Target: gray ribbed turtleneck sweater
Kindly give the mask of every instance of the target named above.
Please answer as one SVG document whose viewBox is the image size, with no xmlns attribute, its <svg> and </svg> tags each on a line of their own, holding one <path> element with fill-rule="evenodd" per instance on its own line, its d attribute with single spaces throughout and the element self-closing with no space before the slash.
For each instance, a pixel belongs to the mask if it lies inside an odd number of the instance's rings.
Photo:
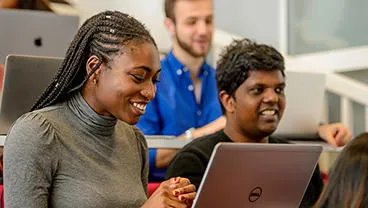
<svg viewBox="0 0 368 208">
<path fill-rule="evenodd" d="M 10 131 L 5 142 L 4 163 L 5 204 L 6 208 L 15 207 L 40 208 L 46 207 L 65 208 L 120 207 L 140 207 L 146 199 L 148 170 L 147 151 L 147 144 L 141 132 L 135 127 L 113 118 L 99 115 L 91 109 L 79 93 L 67 101 L 63 103 L 26 114 L 17 120 Z"/>
</svg>

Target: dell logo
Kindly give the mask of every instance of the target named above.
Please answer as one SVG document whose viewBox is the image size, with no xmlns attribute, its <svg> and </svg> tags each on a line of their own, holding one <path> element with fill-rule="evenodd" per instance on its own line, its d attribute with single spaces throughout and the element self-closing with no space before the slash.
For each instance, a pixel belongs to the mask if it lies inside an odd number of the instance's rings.
<svg viewBox="0 0 368 208">
<path fill-rule="evenodd" d="M 248 199 L 250 202 L 254 202 L 258 200 L 261 197 L 262 193 L 262 189 L 259 187 L 257 187 L 253 189 L 250 193 Z"/>
<path fill-rule="evenodd" d="M 34 40 L 34 42 L 35 46 L 40 47 L 42 46 L 42 38 L 40 37 L 36 37 Z"/>
</svg>

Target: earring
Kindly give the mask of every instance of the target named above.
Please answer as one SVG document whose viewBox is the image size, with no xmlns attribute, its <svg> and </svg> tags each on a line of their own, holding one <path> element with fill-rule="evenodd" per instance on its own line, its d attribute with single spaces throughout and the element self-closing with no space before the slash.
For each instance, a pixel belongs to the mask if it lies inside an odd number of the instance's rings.
<svg viewBox="0 0 368 208">
<path fill-rule="evenodd" d="M 93 79 L 93 83 L 96 85 L 97 84 L 97 80 L 95 79 Z"/>
</svg>

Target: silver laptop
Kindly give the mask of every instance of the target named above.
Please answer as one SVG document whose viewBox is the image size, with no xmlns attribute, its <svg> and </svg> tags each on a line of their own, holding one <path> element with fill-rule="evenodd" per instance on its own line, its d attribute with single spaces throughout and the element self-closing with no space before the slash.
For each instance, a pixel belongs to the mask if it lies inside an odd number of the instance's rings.
<svg viewBox="0 0 368 208">
<path fill-rule="evenodd" d="M 270 144 L 218 143 L 212 154 L 192 207 L 195 208 L 208 208 L 240 207 L 265 208 L 269 207 L 276 208 L 294 208 L 299 207 L 305 191 L 313 173 L 322 150 L 322 146 L 316 146 L 289 144 Z"/>
<path fill-rule="evenodd" d="M 9 54 L 22 54 L 40 56 L 65 57 L 66 52 L 77 31 L 79 24 L 79 19 L 77 16 L 61 15 L 49 12 L 26 10 L 4 9 L 0 9 L 0 64 L 4 64 L 6 56 Z"/>
<path fill-rule="evenodd" d="M 316 128 L 321 122 L 326 82 L 326 75 L 322 73 L 306 72 L 300 72 L 286 71 L 286 108 L 284 114 L 276 131 L 274 134 L 277 135 L 296 138 L 307 138 L 316 137 Z"/>
<path fill-rule="evenodd" d="M 52 81 L 63 59 L 61 58 L 43 57 L 16 55 L 9 55 L 6 60 L 3 88 L 1 96 L 0 109 L 0 134 L 5 135 L 13 122 L 20 116 L 25 113 L 30 111 L 31 108 L 42 94 L 42 93 Z"/>
</svg>

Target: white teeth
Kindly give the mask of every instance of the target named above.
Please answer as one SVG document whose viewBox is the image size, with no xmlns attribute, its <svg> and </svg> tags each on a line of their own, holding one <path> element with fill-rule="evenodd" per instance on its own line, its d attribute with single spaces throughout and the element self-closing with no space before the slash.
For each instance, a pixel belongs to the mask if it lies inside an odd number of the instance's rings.
<svg viewBox="0 0 368 208">
<path fill-rule="evenodd" d="M 148 105 L 142 104 L 140 108 L 143 112 L 144 111 L 146 110 L 146 106 Z"/>
<path fill-rule="evenodd" d="M 266 110 L 262 112 L 262 115 L 273 115 L 277 112 L 274 110 Z"/>
<path fill-rule="evenodd" d="M 146 110 L 146 106 L 148 105 L 145 104 L 133 103 L 133 106 L 137 107 L 139 110 L 144 111 Z"/>
</svg>

